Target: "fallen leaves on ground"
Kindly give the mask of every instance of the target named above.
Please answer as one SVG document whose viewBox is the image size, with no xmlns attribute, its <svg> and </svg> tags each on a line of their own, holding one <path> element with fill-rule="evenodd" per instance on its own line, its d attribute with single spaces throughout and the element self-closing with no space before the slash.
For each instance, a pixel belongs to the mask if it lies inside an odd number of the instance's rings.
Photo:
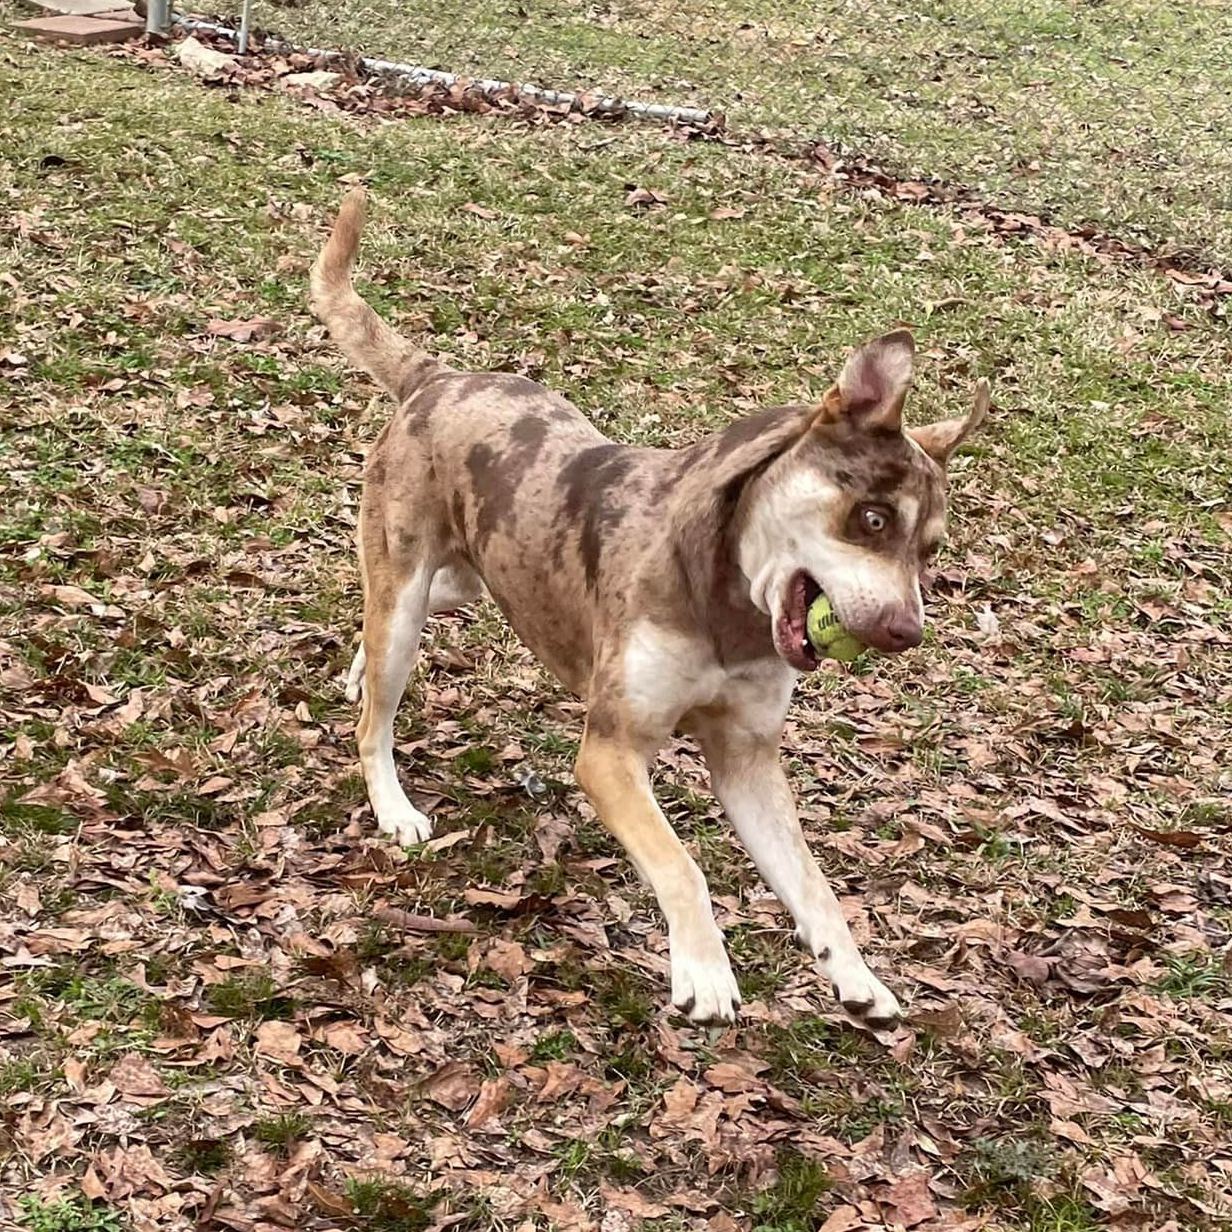
<svg viewBox="0 0 1232 1232">
<path fill-rule="evenodd" d="M 84 336 L 58 214 L 79 189 L 27 168 L 21 210 L 2 223 L 25 254 L 26 338 L 2 363 L 13 389 L 9 505 L 22 519 L 2 547 L 6 610 L 21 613 L 0 643 L 6 721 L 0 885 L 0 1191 L 50 1196 L 75 1191 L 123 1210 L 137 1228 L 271 1229 L 326 1225 L 624 1228 L 659 1220 L 721 1232 L 807 1220 L 828 1232 L 1021 1226 L 1053 1209 L 1129 1232 L 1219 1228 L 1229 1217 L 1232 996 L 1229 968 L 1227 555 L 1197 526 L 1066 493 L 1046 518 L 1047 459 L 1025 462 L 1006 444 L 1022 417 L 1010 405 L 978 468 L 955 468 L 955 532 L 933 587 L 934 640 L 910 659 L 809 681 L 786 733 L 806 831 L 871 962 L 911 1007 L 889 1049 L 846 1026 L 775 902 L 726 834 L 693 746 L 669 744 L 659 778 L 665 809 L 704 862 L 747 1000 L 739 1026 L 707 1033 L 667 1011 L 667 938 L 653 906 L 570 782 L 581 708 L 544 678 L 486 608 L 434 620 L 399 737 L 408 790 L 438 821 L 433 843 L 410 855 L 377 836 L 354 765 L 354 711 L 340 697 L 357 611 L 353 540 L 359 460 L 386 415 L 309 328 L 252 330 L 257 270 L 198 258 L 235 225 L 225 212 L 166 241 L 192 292 L 155 306 L 162 269 L 127 269 L 121 326 L 105 326 L 106 379 L 38 376 L 47 334 Z M 731 307 L 745 291 L 778 314 L 810 293 L 802 277 L 735 268 L 689 270 L 685 291 Z M 1186 499 L 1219 451 L 1186 443 L 1180 419 L 1135 426 L 1168 439 L 1168 473 Z M 746 365 L 690 320 L 686 341 L 749 402 Z M 567 365 L 636 361 L 561 329 Z M 654 373 L 641 393 L 648 415 L 695 414 Z M 665 295 L 660 270 L 628 269 L 604 294 Z M 300 260 L 318 234 L 303 208 L 272 202 L 267 218 L 302 235 Z M 579 216 L 560 240 L 573 261 L 601 235 L 600 219 Z M 1015 295 L 1051 294 L 1038 254 L 1015 268 Z M 625 212 L 617 177 L 611 205 L 621 227 L 666 221 L 672 210 Z M 287 142 L 280 173 L 336 151 Z M 662 166 L 649 172 L 672 203 L 685 197 Z M 497 221 L 471 210 L 459 230 L 489 234 Z M 468 345 L 462 320 L 440 328 L 440 345 Z M 137 331 L 156 307 L 181 328 Z M 973 360 L 937 358 L 956 382 Z M 244 143 L 218 128 L 220 159 Z"/>
</svg>

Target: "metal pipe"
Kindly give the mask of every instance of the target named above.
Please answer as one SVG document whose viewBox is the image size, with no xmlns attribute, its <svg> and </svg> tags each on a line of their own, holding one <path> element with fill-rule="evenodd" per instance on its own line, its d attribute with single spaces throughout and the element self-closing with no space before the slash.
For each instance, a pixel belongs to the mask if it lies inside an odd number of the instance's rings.
<svg viewBox="0 0 1232 1232">
<path fill-rule="evenodd" d="M 240 29 L 237 41 L 237 49 L 240 55 L 247 54 L 253 0 L 243 0 Z"/>
<path fill-rule="evenodd" d="M 512 91 L 521 98 L 548 106 L 572 107 L 581 101 L 581 95 L 575 92 L 552 90 L 529 83 L 519 84 L 487 78 L 469 79 L 456 74 L 401 62 L 361 56 L 355 62 L 366 72 L 407 78 L 418 83 L 432 83 L 450 87 L 462 82 L 488 97 Z M 710 123 L 713 114 L 708 110 L 651 103 L 604 95 L 592 102 L 593 109 L 606 114 L 626 114 L 640 118 L 702 126 Z M 235 40 L 241 54 L 247 49 L 248 23 L 252 0 L 245 0 L 240 31 L 213 22 L 172 14 L 174 23 L 188 30 L 207 31 Z M 266 38 L 264 47 L 280 52 L 306 55 L 315 59 L 338 59 L 342 52 L 296 45 L 279 38 Z"/>
<path fill-rule="evenodd" d="M 146 33 L 159 35 L 165 33 L 168 27 L 170 14 L 170 5 L 169 0 L 147 0 L 146 17 Z"/>
</svg>

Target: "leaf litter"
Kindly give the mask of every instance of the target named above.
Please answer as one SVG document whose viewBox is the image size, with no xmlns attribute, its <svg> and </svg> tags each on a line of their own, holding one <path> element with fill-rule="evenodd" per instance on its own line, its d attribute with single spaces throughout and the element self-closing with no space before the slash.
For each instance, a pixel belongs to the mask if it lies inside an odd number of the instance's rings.
<svg viewBox="0 0 1232 1232">
<path fill-rule="evenodd" d="M 350 555 L 357 459 L 375 424 L 358 384 L 223 409 L 224 383 L 255 379 L 244 356 L 293 372 L 321 362 L 319 338 L 259 329 L 221 345 L 199 326 L 186 337 L 197 381 L 112 376 L 67 399 L 16 363 L 14 425 L 31 451 L 17 468 L 49 485 L 58 509 L 6 538 L 4 587 L 26 616 L 0 647 L 7 702 L 0 936 L 0 1191 L 46 1197 L 77 1192 L 122 1211 L 135 1228 L 618 1227 L 925 1229 L 1044 1227 L 1050 1212 L 1134 1232 L 1217 1228 L 1229 1218 L 1232 986 L 1229 951 L 1227 614 L 1213 595 L 1227 560 L 1184 528 L 1119 522 L 1100 542 L 1100 577 L 1121 579 L 1115 605 L 1088 619 L 1092 575 L 1079 523 L 1028 552 L 1010 511 L 1018 495 L 959 472 L 956 505 L 972 504 L 933 588 L 937 646 L 857 680 L 827 675 L 806 692 L 787 732 L 809 834 L 872 961 L 911 1002 L 911 1020 L 887 1048 L 848 1029 L 790 940 L 789 922 L 718 832 L 701 765 L 685 743 L 666 751 L 665 807 L 703 854 L 747 999 L 743 1023 L 717 1034 L 690 1029 L 665 1010 L 665 939 L 658 919 L 568 782 L 568 734 L 579 714 L 506 639 L 454 617 L 433 624 L 411 734 L 409 789 L 440 821 L 429 851 L 406 854 L 377 839 L 354 772 L 352 715 L 331 684 L 346 665 L 353 594 L 333 577 Z M 229 329 L 258 322 L 240 285 L 200 267 L 193 297 Z M 91 434 L 92 448 L 61 469 L 37 454 L 45 435 Z M 137 435 L 164 442 L 137 463 L 126 452 Z M 325 510 L 310 522 L 290 483 Z M 1007 543 L 984 541 L 994 512 Z M 664 171 L 663 210 L 679 198 Z"/>
</svg>

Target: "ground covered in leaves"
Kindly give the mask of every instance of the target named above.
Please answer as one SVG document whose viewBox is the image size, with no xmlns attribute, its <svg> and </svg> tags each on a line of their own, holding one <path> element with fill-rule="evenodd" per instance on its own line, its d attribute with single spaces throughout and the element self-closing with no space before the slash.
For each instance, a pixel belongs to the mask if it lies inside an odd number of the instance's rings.
<svg viewBox="0 0 1232 1232">
<path fill-rule="evenodd" d="M 977 211 L 912 205 L 809 166 L 649 127 L 530 122 L 499 114 L 379 120 L 308 94 L 225 81 L 208 89 L 156 56 L 38 52 L 0 41 L 4 343 L 0 821 L 0 1219 L 37 1229 L 681 1229 L 854 1232 L 888 1229 L 1174 1232 L 1223 1228 L 1232 1214 L 1232 876 L 1228 856 L 1232 691 L 1228 407 L 1232 361 L 1219 304 L 1130 261 L 1101 260 L 1057 235 L 1008 235 Z M 747 1004 L 737 1028 L 698 1031 L 666 1011 L 666 941 L 652 905 L 571 784 L 580 708 L 537 669 L 487 606 L 436 622 L 398 733 L 409 790 L 439 827 L 426 851 L 401 851 L 376 838 L 352 754 L 354 713 L 341 697 L 359 614 L 351 541 L 362 454 L 388 412 L 305 316 L 303 274 L 342 189 L 362 175 L 373 185 L 366 290 L 386 312 L 459 365 L 522 371 L 565 391 L 622 440 L 678 444 L 761 404 L 822 393 L 846 345 L 900 321 L 914 325 L 922 348 L 916 419 L 960 408 L 979 374 L 994 379 L 995 417 L 955 474 L 953 535 L 934 584 L 928 645 L 899 662 L 821 673 L 804 685 L 785 744 L 810 836 L 875 967 L 910 1007 L 910 1023 L 887 1045 L 848 1029 L 791 939 L 789 923 L 727 835 L 690 746 L 673 746 L 658 777 L 665 808 L 707 871 Z"/>
<path fill-rule="evenodd" d="M 657 0 L 617 0 L 581 5 L 569 0 L 499 3 L 483 0 L 274 0 L 258 9 L 256 20 L 309 46 L 353 48 L 461 73 L 567 88 L 583 87 L 658 101 L 712 107 L 740 131 L 772 129 L 835 142 L 900 172 L 938 176 L 976 186 L 983 194 L 1020 208 L 1046 209 L 1068 224 L 1083 223 L 1232 265 L 1232 217 L 1227 186 L 1232 170 L 1232 9 L 1222 0 L 1119 0 L 1114 5 L 1093 0 L 797 0 L 696 0 L 686 5 Z"/>
</svg>

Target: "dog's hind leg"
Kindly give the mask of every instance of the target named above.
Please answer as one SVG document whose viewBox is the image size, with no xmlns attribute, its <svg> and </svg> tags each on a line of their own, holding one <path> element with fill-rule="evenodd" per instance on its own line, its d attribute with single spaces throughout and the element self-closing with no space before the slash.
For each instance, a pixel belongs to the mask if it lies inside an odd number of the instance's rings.
<svg viewBox="0 0 1232 1232">
<path fill-rule="evenodd" d="M 427 840 L 432 822 L 408 800 L 401 786 L 393 758 L 393 722 L 412 669 L 427 616 L 432 567 L 424 562 L 405 575 L 369 576 L 365 599 L 362 707 L 357 731 L 360 760 L 370 800 L 381 832 L 406 845 Z"/>
<path fill-rule="evenodd" d="M 369 797 L 380 831 L 407 845 L 427 840 L 431 831 L 431 821 L 409 801 L 400 783 L 393 757 L 393 729 L 396 713 L 411 673 L 430 608 L 433 582 L 441 563 L 439 550 L 419 528 L 432 525 L 431 510 L 391 499 L 385 480 L 387 465 L 380 452 L 384 436 L 369 460 L 359 514 L 358 543 L 364 602 L 362 646 L 351 669 L 349 686 L 357 686 L 362 677 L 362 702 L 357 731 L 359 755 Z"/>
<path fill-rule="evenodd" d="M 777 734 L 755 732 L 729 713 L 696 726 L 715 793 L 762 876 L 795 920 L 797 938 L 814 955 L 820 973 L 829 979 L 846 1011 L 862 1024 L 877 1030 L 894 1028 L 903 1013 L 895 997 L 868 968 L 853 939 L 837 899 L 811 853 L 800 827 L 791 788 L 779 760 Z"/>
<path fill-rule="evenodd" d="M 464 564 L 443 566 L 432 579 L 428 601 L 428 614 L 452 610 L 480 598 L 484 592 L 483 583 L 474 571 Z M 362 694 L 366 660 L 365 648 L 362 641 L 354 656 L 348 672 L 345 690 L 346 699 L 351 702 L 358 701 Z"/>
<path fill-rule="evenodd" d="M 366 661 L 366 654 L 362 640 L 354 655 L 348 673 L 345 689 L 345 696 L 348 701 L 353 703 L 359 700 L 362 694 L 363 679 Z"/>
</svg>

